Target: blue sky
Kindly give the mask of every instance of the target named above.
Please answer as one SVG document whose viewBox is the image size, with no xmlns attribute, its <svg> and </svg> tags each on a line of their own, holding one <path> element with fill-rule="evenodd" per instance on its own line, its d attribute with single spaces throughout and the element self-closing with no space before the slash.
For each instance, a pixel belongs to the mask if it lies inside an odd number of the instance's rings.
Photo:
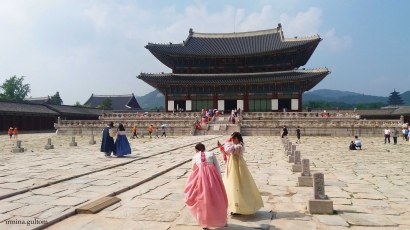
<svg viewBox="0 0 410 230">
<path fill-rule="evenodd" d="M 241 1 L 138 1 L 133 0 L 103 1 L 94 0 L 82 1 L 52 1 L 0 0 L 0 82 L 14 75 L 27 77 L 26 82 L 31 84 L 32 91 L 29 96 L 36 97 L 52 95 L 58 90 L 65 104 L 72 104 L 79 100 L 83 104 L 91 94 L 127 94 L 144 95 L 153 89 L 135 77 L 141 72 L 169 72 L 170 70 L 162 64 L 143 47 L 149 42 L 162 43 L 172 42 L 179 43 L 186 39 L 190 27 L 197 32 L 233 32 L 235 26 L 236 31 L 249 31 L 274 28 L 281 22 L 285 37 L 304 36 L 319 34 L 323 40 L 305 67 L 310 68 L 328 67 L 332 73 L 313 89 L 336 89 L 386 97 L 394 88 L 401 93 L 410 89 L 410 1 L 406 0 L 384 1 L 378 0 L 303 1 L 291 0 L 273 1 L 265 0 Z"/>
</svg>

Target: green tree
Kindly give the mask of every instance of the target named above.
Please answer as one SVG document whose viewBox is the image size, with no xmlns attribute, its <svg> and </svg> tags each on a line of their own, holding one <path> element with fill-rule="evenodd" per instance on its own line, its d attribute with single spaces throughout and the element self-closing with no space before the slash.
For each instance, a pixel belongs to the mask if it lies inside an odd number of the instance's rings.
<svg viewBox="0 0 410 230">
<path fill-rule="evenodd" d="M 50 100 L 51 104 L 58 105 L 62 105 L 63 103 L 63 102 L 60 96 L 58 90 L 55 95 L 51 96 Z"/>
<path fill-rule="evenodd" d="M 83 104 L 85 105 L 82 104 L 78 101 L 73 105 L 77 107 L 91 108 L 91 105 L 89 104 Z"/>
<path fill-rule="evenodd" d="M 366 105 L 364 104 L 359 104 L 355 107 L 359 110 L 367 109 Z"/>
<path fill-rule="evenodd" d="M 109 98 L 105 98 L 107 99 L 104 99 L 101 105 L 97 106 L 97 108 L 105 110 L 112 110 L 112 100 Z"/>
<path fill-rule="evenodd" d="M 30 84 L 23 84 L 23 83 L 25 76 L 21 76 L 20 78 L 13 76 L 12 77 L 6 80 L 0 87 L 1 91 L 0 95 L 0 99 L 12 101 L 20 102 L 24 101 L 28 94 L 31 90 L 30 88 Z"/>
</svg>

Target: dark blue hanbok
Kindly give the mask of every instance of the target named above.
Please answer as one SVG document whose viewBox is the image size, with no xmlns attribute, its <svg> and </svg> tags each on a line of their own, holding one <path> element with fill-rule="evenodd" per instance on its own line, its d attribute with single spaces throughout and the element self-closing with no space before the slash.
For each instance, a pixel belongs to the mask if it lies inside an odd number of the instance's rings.
<svg viewBox="0 0 410 230">
<path fill-rule="evenodd" d="M 114 155 L 118 156 L 122 156 L 126 155 L 131 154 L 131 150 L 129 142 L 126 136 L 125 131 L 119 131 L 117 137 L 115 144 L 115 151 Z"/>
<path fill-rule="evenodd" d="M 110 128 L 107 126 L 103 131 L 101 147 L 101 152 L 104 152 L 107 156 L 111 155 L 111 153 L 115 151 L 114 139 L 110 135 Z"/>
</svg>

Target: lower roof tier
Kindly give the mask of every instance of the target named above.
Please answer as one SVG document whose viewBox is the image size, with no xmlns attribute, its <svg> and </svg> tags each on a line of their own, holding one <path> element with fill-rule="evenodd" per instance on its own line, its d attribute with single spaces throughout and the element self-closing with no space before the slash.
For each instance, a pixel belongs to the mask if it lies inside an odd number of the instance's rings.
<svg viewBox="0 0 410 230">
<path fill-rule="evenodd" d="M 320 68 L 322 69 L 302 70 L 297 70 L 277 72 L 246 73 L 218 74 L 179 74 L 169 73 L 155 74 L 141 73 L 137 78 L 142 80 L 162 92 L 165 93 L 167 87 L 174 85 L 195 86 L 201 86 L 240 85 L 279 84 L 292 82 L 298 84 L 301 92 L 310 90 L 315 86 L 329 74 L 332 73 L 326 68 Z"/>
</svg>

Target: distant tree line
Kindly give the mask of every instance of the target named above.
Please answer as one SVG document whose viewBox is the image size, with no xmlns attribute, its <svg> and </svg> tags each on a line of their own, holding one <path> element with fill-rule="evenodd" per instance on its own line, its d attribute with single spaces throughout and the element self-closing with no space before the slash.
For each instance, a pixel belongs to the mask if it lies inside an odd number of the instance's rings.
<svg viewBox="0 0 410 230">
<path fill-rule="evenodd" d="M 316 101 L 309 101 L 303 103 L 303 108 L 320 109 L 338 109 L 342 110 L 349 109 L 353 109 L 355 108 L 360 110 L 367 109 L 379 109 L 387 105 L 381 102 L 369 103 L 349 104 L 342 102 L 336 102 Z"/>
</svg>

